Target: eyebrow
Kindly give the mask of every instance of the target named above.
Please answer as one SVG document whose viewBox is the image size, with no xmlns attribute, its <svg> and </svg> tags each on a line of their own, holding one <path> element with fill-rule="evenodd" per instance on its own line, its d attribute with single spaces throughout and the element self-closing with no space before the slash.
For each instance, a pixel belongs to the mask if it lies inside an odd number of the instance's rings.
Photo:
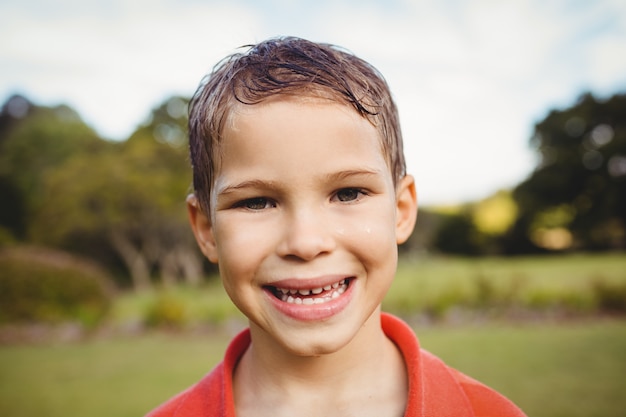
<svg viewBox="0 0 626 417">
<path fill-rule="evenodd" d="M 244 189 L 274 189 L 278 188 L 277 182 L 273 181 L 267 181 L 255 179 L 243 181 L 239 183 L 228 185 L 221 189 L 217 189 L 217 195 L 227 195 L 236 191 Z"/>
<path fill-rule="evenodd" d="M 324 180 L 327 182 L 340 181 L 348 179 L 355 177 L 371 177 L 380 175 L 381 171 L 374 169 L 365 168 L 363 169 L 346 170 L 330 173 L 323 176 Z"/>
<path fill-rule="evenodd" d="M 256 189 L 275 190 L 280 188 L 280 182 L 270 180 L 270 181 L 256 179 L 252 179 L 229 185 L 217 190 L 217 195 L 223 196 L 245 189 Z M 357 177 L 374 177 L 380 175 L 380 170 L 366 168 L 364 169 L 353 169 L 334 172 L 322 175 L 320 178 L 322 182 L 338 182 Z"/>
</svg>

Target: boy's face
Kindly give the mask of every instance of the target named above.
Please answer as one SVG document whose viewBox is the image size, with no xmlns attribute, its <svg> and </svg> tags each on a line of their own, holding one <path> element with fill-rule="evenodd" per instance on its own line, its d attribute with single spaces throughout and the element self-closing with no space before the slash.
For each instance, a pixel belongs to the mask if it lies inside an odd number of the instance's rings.
<svg viewBox="0 0 626 417">
<path fill-rule="evenodd" d="M 397 261 L 397 244 L 407 239 L 412 230 L 416 211 L 415 192 L 412 178 L 408 175 L 395 186 L 381 149 L 381 143 L 375 128 L 348 106 L 321 99 L 291 99 L 279 98 L 256 105 L 236 107 L 227 126 L 220 150 L 221 156 L 211 197 L 211 213 L 207 219 L 192 200 L 189 205 L 191 223 L 202 250 L 211 261 L 218 263 L 225 289 L 238 308 L 249 318 L 255 343 L 265 340 L 272 347 L 300 355 L 316 355 L 336 351 L 349 342 L 379 306 L 394 277 Z"/>
</svg>

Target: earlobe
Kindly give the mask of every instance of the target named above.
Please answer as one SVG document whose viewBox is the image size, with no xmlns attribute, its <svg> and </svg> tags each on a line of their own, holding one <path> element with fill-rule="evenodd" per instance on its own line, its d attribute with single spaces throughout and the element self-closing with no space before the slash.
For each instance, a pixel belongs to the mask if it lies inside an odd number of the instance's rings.
<svg viewBox="0 0 626 417">
<path fill-rule="evenodd" d="M 194 194 L 189 194 L 186 200 L 188 215 L 191 227 L 197 242 L 203 254 L 213 263 L 217 263 L 218 259 L 215 241 L 211 222 L 209 218 L 200 207 L 198 200 Z"/>
<path fill-rule="evenodd" d="M 417 216 L 417 210 L 418 206 L 414 179 L 411 175 L 407 175 L 401 179 L 397 187 L 396 204 L 397 215 L 396 218 L 396 238 L 397 244 L 404 243 L 410 236 L 414 228 Z"/>
</svg>

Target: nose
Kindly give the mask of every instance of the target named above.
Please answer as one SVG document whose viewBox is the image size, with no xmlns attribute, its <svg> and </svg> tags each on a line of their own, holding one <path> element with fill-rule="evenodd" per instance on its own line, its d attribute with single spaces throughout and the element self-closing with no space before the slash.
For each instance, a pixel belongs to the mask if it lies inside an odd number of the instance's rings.
<svg viewBox="0 0 626 417">
<path fill-rule="evenodd" d="M 336 242 L 331 231 L 331 225 L 329 220 L 319 212 L 323 210 L 305 209 L 292 212 L 286 215 L 287 219 L 284 223 L 283 237 L 278 246 L 277 251 L 281 257 L 294 258 L 306 261 L 310 261 L 320 255 L 332 252 L 336 246 Z"/>
</svg>

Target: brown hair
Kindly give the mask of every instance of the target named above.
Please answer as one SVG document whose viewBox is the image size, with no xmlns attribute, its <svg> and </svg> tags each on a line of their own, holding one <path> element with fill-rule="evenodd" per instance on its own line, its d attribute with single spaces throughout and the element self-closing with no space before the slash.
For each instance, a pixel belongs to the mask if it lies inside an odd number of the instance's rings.
<svg viewBox="0 0 626 417">
<path fill-rule="evenodd" d="M 212 73 L 205 77 L 190 102 L 189 126 L 190 154 L 193 170 L 193 186 L 202 209 L 208 216 L 210 212 L 210 194 L 218 161 L 217 152 L 226 122 L 233 107 L 238 104 L 252 105 L 279 94 L 299 94 L 329 98 L 351 105 L 362 116 L 368 119 L 380 133 L 382 150 L 391 171 L 395 183 L 405 175 L 406 171 L 402 139 L 397 110 L 388 86 L 382 75 L 371 65 L 352 54 L 333 45 L 315 43 L 299 38 L 287 37 L 267 40 L 249 48 L 247 52 L 230 55 L 216 65 Z"/>
</svg>

